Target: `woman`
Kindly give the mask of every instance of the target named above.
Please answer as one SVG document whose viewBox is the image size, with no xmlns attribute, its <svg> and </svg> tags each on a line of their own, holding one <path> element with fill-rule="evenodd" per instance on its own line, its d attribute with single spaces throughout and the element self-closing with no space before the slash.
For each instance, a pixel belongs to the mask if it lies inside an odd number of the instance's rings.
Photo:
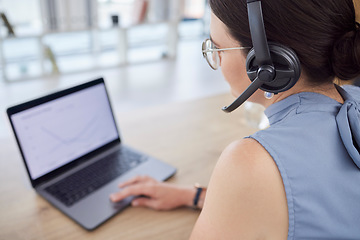
<svg viewBox="0 0 360 240">
<path fill-rule="evenodd" d="M 260 104 L 267 108 L 265 112 L 270 122 L 270 127 L 231 144 L 224 150 L 214 170 L 207 190 L 204 191 L 157 182 L 149 177 L 137 177 L 119 186 L 125 189 L 110 196 L 113 201 L 118 201 L 130 195 L 144 195 L 148 197 L 137 198 L 132 202 L 132 206 L 145 206 L 160 210 L 172 209 L 181 206 L 196 206 L 203 208 L 191 235 L 191 239 L 360 239 L 360 233 L 360 88 L 348 86 L 342 88 L 333 84 L 335 79 L 348 80 L 357 77 L 360 73 L 360 35 L 359 24 L 355 22 L 355 12 L 352 0 L 267 0 L 262 2 L 263 17 L 268 41 L 275 42 L 290 48 L 296 53 L 300 61 L 302 71 L 299 79 L 293 87 L 274 96 L 267 94 L 264 98 L 264 91 L 258 89 L 248 100 Z M 212 59 L 207 59 L 214 69 L 219 65 L 225 78 L 230 85 L 234 96 L 239 96 L 251 83 L 247 76 L 246 67 L 246 56 L 252 46 L 245 0 L 209 0 L 212 11 L 211 22 L 211 41 L 207 50 L 212 52 Z M 231 50 L 211 51 L 216 49 L 235 48 Z"/>
</svg>

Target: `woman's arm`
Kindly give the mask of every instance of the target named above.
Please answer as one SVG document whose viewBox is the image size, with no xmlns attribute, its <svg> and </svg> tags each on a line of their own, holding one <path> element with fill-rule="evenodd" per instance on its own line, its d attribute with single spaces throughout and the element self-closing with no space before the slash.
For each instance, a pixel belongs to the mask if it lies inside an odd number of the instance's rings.
<svg viewBox="0 0 360 240">
<path fill-rule="evenodd" d="M 203 209 L 195 226 L 190 239 L 286 239 L 288 230 L 288 217 L 286 197 L 282 179 L 275 163 L 271 157 L 267 152 L 259 143 L 252 139 L 243 139 L 228 146 L 221 156 L 214 170 L 208 189 Z"/>
<path fill-rule="evenodd" d="M 142 196 L 137 198 L 132 201 L 132 206 L 136 206 L 147 207 L 152 208 L 156 210 L 170 210 L 175 208 L 184 206 L 193 207 L 193 203 L 196 192 L 196 188 L 194 187 L 179 186 L 172 184 L 158 181 L 150 177 L 146 176 L 138 176 L 133 178 L 126 182 L 119 184 L 119 187 L 123 189 L 116 193 L 111 194 L 110 198 L 113 202 L 117 202 L 122 200 L 127 197 L 132 196 Z M 206 193 L 206 188 L 200 194 L 197 206 L 198 208 L 202 208 L 204 201 Z"/>
</svg>

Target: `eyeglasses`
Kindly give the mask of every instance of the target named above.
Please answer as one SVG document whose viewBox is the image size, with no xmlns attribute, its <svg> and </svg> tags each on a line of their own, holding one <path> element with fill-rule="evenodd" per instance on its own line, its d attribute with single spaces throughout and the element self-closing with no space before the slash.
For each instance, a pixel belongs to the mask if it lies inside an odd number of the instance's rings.
<svg viewBox="0 0 360 240">
<path fill-rule="evenodd" d="M 214 44 L 210 39 L 206 39 L 202 44 L 202 52 L 204 57 L 212 69 L 216 70 L 219 68 L 220 64 L 220 57 L 219 52 L 229 50 L 237 50 L 250 49 L 250 47 L 243 47 L 225 48 L 221 49 L 217 48 Z"/>
</svg>

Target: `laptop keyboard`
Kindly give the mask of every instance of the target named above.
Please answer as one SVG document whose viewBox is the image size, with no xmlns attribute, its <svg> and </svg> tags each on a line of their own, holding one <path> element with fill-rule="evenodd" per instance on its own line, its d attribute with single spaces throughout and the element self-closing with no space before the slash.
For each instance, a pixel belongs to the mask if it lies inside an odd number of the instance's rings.
<svg viewBox="0 0 360 240">
<path fill-rule="evenodd" d="M 147 158 L 137 153 L 124 148 L 121 148 L 103 159 L 94 163 L 56 183 L 46 188 L 45 190 L 67 206 L 71 206 L 89 194 L 113 180 L 130 169 L 135 167 L 146 160 Z"/>
</svg>

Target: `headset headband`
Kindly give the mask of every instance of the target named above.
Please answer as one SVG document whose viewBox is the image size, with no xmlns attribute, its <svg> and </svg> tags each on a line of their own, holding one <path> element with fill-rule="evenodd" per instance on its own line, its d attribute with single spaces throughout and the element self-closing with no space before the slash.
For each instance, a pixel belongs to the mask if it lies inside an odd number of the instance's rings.
<svg viewBox="0 0 360 240">
<path fill-rule="evenodd" d="M 256 57 L 259 66 L 268 65 L 273 65 L 271 58 L 267 40 L 263 19 L 261 1 L 259 0 L 247 0 L 247 4 L 249 24 L 252 42 Z"/>
</svg>

